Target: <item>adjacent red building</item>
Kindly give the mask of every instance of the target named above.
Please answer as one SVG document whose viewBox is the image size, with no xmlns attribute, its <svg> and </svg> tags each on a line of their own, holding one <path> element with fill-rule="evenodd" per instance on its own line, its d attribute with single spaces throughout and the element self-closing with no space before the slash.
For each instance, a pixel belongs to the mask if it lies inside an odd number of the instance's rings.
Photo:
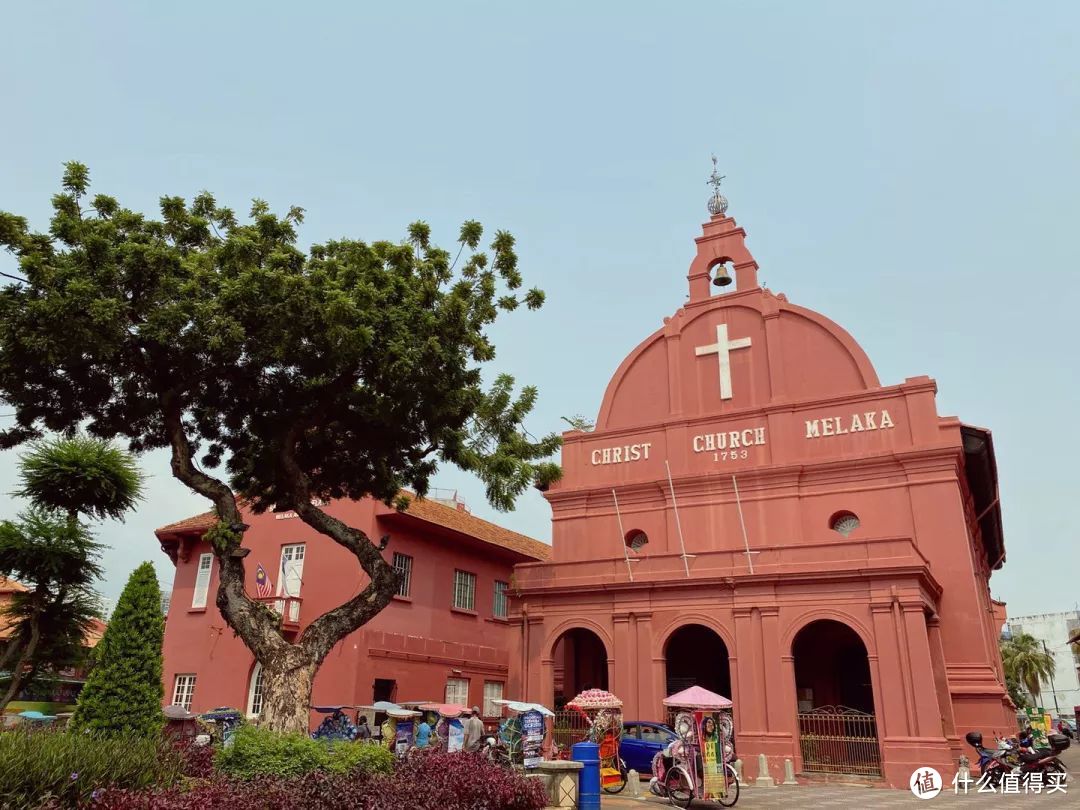
<svg viewBox="0 0 1080 810">
<path fill-rule="evenodd" d="M 563 479 L 545 493 L 554 514 L 552 559 L 517 566 L 510 690 L 524 700 L 559 704 L 587 686 L 612 689 L 625 703 L 627 717 L 663 720 L 662 698 L 695 683 L 733 698 L 739 750 L 749 778 L 783 779 L 785 758 L 802 774 L 855 774 L 904 787 L 917 767 L 932 766 L 951 779 L 966 731 L 979 728 L 988 738 L 1016 730 L 997 644 L 1005 606 L 991 600 L 988 581 L 1006 559 L 991 433 L 936 412 L 936 383 L 925 375 L 883 386 L 862 347 L 835 322 L 761 286 L 744 235 L 717 194 L 688 273 L 689 298 L 627 355 L 607 386 L 594 431 L 564 433 Z M 767 772 L 758 772 L 760 754 L 767 756 Z"/>
<path fill-rule="evenodd" d="M 490 702 L 507 694 L 509 635 L 507 593 L 514 564 L 547 559 L 549 546 L 476 517 L 455 499 L 413 500 L 407 512 L 400 513 L 372 500 L 335 502 L 324 507 L 327 512 L 375 537 L 391 535 L 385 558 L 405 575 L 400 592 L 376 619 L 344 640 L 329 654 L 315 680 L 312 699 L 315 704 L 367 704 L 379 700 L 432 700 L 483 705 L 485 716 L 496 717 L 500 711 Z M 215 522 L 212 512 L 157 529 L 157 538 L 177 567 L 166 624 L 164 651 L 165 703 L 177 703 L 197 712 L 228 705 L 257 716 L 261 700 L 260 673 L 252 654 L 226 624 L 215 605 L 217 566 L 203 534 Z M 354 555 L 308 527 L 291 512 L 254 515 L 245 510 L 248 593 L 257 596 L 256 572 L 259 564 L 267 571 L 271 593 L 266 599 L 282 613 L 285 637 L 294 637 L 315 617 L 355 596 L 366 580 Z"/>
</svg>

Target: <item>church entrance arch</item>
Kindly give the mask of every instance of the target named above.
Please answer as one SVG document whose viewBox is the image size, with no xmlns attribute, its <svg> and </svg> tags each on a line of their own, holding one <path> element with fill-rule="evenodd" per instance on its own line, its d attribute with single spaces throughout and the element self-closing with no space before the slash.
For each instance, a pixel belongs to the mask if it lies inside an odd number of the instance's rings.
<svg viewBox="0 0 1080 810">
<path fill-rule="evenodd" d="M 571 628 L 560 635 L 553 648 L 554 702 L 556 710 L 562 709 L 567 702 L 584 690 L 593 688 L 609 690 L 608 678 L 607 651 L 603 641 L 594 631 L 584 628 Z"/>
<path fill-rule="evenodd" d="M 800 749 L 803 772 L 881 776 L 881 760 L 868 653 L 862 640 L 854 630 L 839 621 L 824 619 L 810 622 L 797 633 L 791 645 L 794 664 Z"/>
<path fill-rule="evenodd" d="M 703 625 L 691 623 L 677 628 L 668 638 L 664 648 L 665 672 L 665 695 L 670 695 L 696 685 L 728 698 L 732 698 L 729 657 L 729 652 L 722 638 L 712 629 Z"/>
</svg>

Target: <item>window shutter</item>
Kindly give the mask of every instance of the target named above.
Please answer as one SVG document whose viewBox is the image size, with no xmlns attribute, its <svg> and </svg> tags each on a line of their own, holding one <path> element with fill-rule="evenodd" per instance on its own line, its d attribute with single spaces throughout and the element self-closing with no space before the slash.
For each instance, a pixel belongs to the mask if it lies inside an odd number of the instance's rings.
<svg viewBox="0 0 1080 810">
<path fill-rule="evenodd" d="M 207 599 L 212 569 L 213 559 L 213 553 L 205 553 L 200 555 L 192 602 L 192 608 L 205 608 L 207 603 Z"/>
</svg>

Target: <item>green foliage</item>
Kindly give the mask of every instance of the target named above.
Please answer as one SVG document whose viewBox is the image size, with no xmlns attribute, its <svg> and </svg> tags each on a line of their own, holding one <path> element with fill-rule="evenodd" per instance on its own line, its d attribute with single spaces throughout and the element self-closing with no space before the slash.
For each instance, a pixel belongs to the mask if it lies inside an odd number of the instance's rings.
<svg viewBox="0 0 1080 810">
<path fill-rule="evenodd" d="M 114 733 L 134 733 L 153 736 L 163 727 L 162 647 L 164 623 L 161 611 L 159 587 L 152 564 L 146 561 L 132 573 L 111 617 L 109 625 L 97 648 L 97 663 L 81 693 L 72 723 L 75 729 Z"/>
<path fill-rule="evenodd" d="M 83 514 L 99 519 L 122 519 L 125 513 L 135 507 L 142 497 L 143 477 L 133 457 L 107 442 L 99 439 L 77 436 L 36 442 L 28 453 L 20 457 L 20 470 L 23 486 L 17 494 L 27 497 L 40 506 L 70 514 Z"/>
<path fill-rule="evenodd" d="M 388 749 L 373 743 L 324 742 L 300 733 L 280 733 L 248 725 L 233 734 L 231 746 L 219 750 L 214 763 L 220 772 L 237 778 L 250 779 L 262 776 L 296 777 L 316 771 L 336 773 L 390 773 L 393 768 L 394 757 Z"/>
<path fill-rule="evenodd" d="M 1020 633 L 1001 641 L 1001 654 L 1007 681 L 1011 681 L 1018 686 L 1023 686 L 1036 701 L 1041 693 L 1040 682 L 1049 679 L 1055 671 L 1056 666 L 1053 656 L 1047 653 L 1041 641 L 1026 633 Z"/>
<path fill-rule="evenodd" d="M 78 804 L 88 804 L 94 791 L 106 787 L 138 789 L 176 784 L 182 772 L 183 758 L 160 738 L 137 735 L 106 736 L 17 728 L 0 733 L 0 807 L 15 810 L 36 808 L 49 799 L 55 799 L 62 807 L 74 807 Z"/>
<path fill-rule="evenodd" d="M 557 479 L 560 468 L 544 460 L 560 446 L 554 433 L 533 441 L 522 425 L 538 394 L 528 386 L 515 398 L 513 378 L 501 375 L 489 392 L 482 387 L 481 366 L 496 355 L 486 331 L 501 311 L 542 306 L 543 292 L 524 289 L 512 235 L 496 231 L 487 252 L 478 250 L 484 230 L 473 220 L 462 225 L 456 258 L 433 244 L 427 223 L 411 225 L 406 243 L 342 239 L 300 250 L 295 243 L 304 210 L 295 207 L 280 217 L 256 199 L 246 223 L 204 191 L 191 200 L 163 196 L 158 220 L 124 208 L 108 195 L 90 198 L 87 167 L 68 163 L 48 235 L 31 232 L 24 218 L 0 212 L 0 244 L 16 254 L 26 282 L 0 289 L 0 395 L 17 413 L 16 425 L 0 434 L 0 445 L 13 446 L 48 431 L 72 431 L 82 426 L 99 438 L 125 437 L 135 452 L 170 444 L 163 413 L 183 413 L 185 439 L 201 452 L 204 469 L 217 468 L 227 456 L 230 485 L 259 511 L 293 499 L 298 472 L 283 463 L 283 452 L 291 454 L 315 496 L 322 499 L 376 497 L 390 504 L 404 486 L 423 496 L 439 462 L 453 463 L 482 477 L 492 504 L 506 510 L 527 486 Z"/>
<path fill-rule="evenodd" d="M 0 574 L 16 579 L 31 589 L 51 590 L 64 585 L 73 586 L 88 585 L 101 576 L 102 570 L 96 559 L 103 546 L 96 542 L 86 527 L 40 508 L 34 507 L 20 514 L 15 521 L 8 520 L 0 521 Z"/>
</svg>

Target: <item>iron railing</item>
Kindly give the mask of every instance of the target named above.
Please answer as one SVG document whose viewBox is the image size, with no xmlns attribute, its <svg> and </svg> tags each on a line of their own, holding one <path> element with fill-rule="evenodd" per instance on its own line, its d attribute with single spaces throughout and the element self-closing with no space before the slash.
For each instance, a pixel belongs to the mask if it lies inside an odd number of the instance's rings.
<svg viewBox="0 0 1080 810">
<path fill-rule="evenodd" d="M 560 750 L 568 752 L 573 744 L 587 740 L 590 724 L 588 718 L 578 711 L 564 709 L 555 712 L 552 739 Z"/>
<path fill-rule="evenodd" d="M 823 706 L 807 712 L 798 712 L 799 740 L 803 772 L 868 776 L 881 776 L 881 760 L 875 715 L 841 706 Z"/>
</svg>

